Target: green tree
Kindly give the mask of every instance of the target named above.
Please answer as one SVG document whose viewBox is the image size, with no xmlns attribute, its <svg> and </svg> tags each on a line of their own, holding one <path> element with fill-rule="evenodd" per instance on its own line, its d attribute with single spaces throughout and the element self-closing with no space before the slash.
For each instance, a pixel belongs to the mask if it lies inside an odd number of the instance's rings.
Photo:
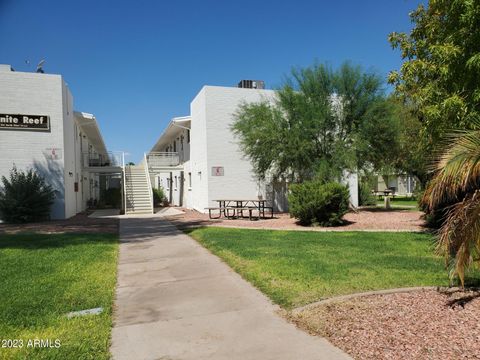
<svg viewBox="0 0 480 360">
<path fill-rule="evenodd" d="M 390 174 L 396 172 L 398 165 L 401 165 L 401 159 L 405 158 L 401 155 L 401 144 L 399 135 L 402 131 L 401 121 L 402 121 L 399 105 L 391 98 L 375 100 L 366 112 L 358 126 L 356 133 L 357 140 L 356 147 L 357 169 L 364 169 L 374 173 L 380 173 L 383 171 Z"/>
<path fill-rule="evenodd" d="M 385 165 L 389 155 L 395 152 L 397 144 L 394 110 L 390 103 L 385 98 L 382 88 L 382 79 L 376 74 L 363 71 L 361 67 L 353 65 L 347 62 L 335 70 L 326 65 L 318 64 L 306 68 L 293 70 L 291 76 L 279 90 L 273 103 L 266 100 L 259 103 L 242 104 L 238 111 L 232 129 L 238 137 L 244 154 L 251 160 L 256 175 L 262 180 L 266 177 L 287 178 L 294 182 L 301 182 L 319 177 L 324 181 L 338 180 L 344 169 L 356 171 L 360 168 L 378 169 Z"/>
<path fill-rule="evenodd" d="M 426 8 L 422 4 L 410 14 L 414 27 L 410 34 L 390 33 L 389 40 L 393 48 L 399 48 L 404 61 L 399 71 L 393 71 L 389 77 L 389 82 L 396 85 L 397 92 L 404 97 L 414 111 L 421 123 L 421 137 L 424 153 L 430 153 L 437 150 L 437 145 L 446 133 L 454 129 L 471 128 L 474 121 L 479 117 L 480 101 L 480 2 L 473 0 L 431 0 Z"/>
<path fill-rule="evenodd" d="M 429 170 L 430 153 L 428 149 L 422 141 L 422 123 L 412 110 L 410 106 L 397 96 L 393 96 L 389 99 L 395 103 L 395 111 L 398 121 L 396 130 L 398 138 L 398 146 L 397 155 L 394 161 L 395 168 L 400 170 L 405 173 L 415 176 L 420 182 L 421 188 L 425 188 L 431 176 Z"/>
</svg>

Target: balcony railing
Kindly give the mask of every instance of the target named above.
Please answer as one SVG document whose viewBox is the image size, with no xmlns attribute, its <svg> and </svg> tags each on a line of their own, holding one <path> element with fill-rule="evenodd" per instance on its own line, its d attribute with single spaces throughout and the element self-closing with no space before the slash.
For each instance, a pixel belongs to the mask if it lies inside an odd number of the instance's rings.
<svg viewBox="0 0 480 360">
<path fill-rule="evenodd" d="M 123 152 L 108 152 L 107 154 L 83 153 L 83 167 L 106 167 L 108 166 L 113 167 L 123 167 Z"/>
<path fill-rule="evenodd" d="M 150 168 L 160 167 L 177 166 L 179 165 L 181 160 L 178 152 L 151 152 L 146 155 L 147 162 Z"/>
</svg>

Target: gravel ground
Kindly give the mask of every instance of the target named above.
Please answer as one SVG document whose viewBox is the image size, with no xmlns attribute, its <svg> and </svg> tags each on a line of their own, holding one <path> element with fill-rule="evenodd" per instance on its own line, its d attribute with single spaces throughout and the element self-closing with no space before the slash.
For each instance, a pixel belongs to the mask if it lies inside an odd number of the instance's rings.
<svg viewBox="0 0 480 360">
<path fill-rule="evenodd" d="M 12 234 L 24 232 L 47 233 L 118 233 L 119 220 L 112 218 L 89 218 L 87 213 L 81 213 L 69 219 L 63 220 L 55 220 L 35 223 L 21 224 L 0 224 L 0 233 Z"/>
<path fill-rule="evenodd" d="M 328 338 L 331 342 L 357 359 L 480 359 L 480 292 L 469 291 L 441 292 L 434 290 L 424 290 L 415 292 L 384 295 L 373 295 L 322 305 L 306 310 L 291 318 L 298 326 L 312 333 Z"/>
<path fill-rule="evenodd" d="M 325 227 L 306 227 L 297 224 L 295 219 L 290 218 L 289 214 L 275 214 L 273 219 L 264 219 L 251 221 L 247 219 L 237 219 L 231 220 L 223 218 L 216 220 L 209 219 L 208 214 L 203 214 L 196 211 L 185 209 L 181 209 L 186 213 L 168 219 L 180 227 L 197 226 L 210 226 L 233 227 L 275 229 L 291 230 L 336 231 L 354 231 L 358 230 L 381 231 L 387 230 L 394 231 L 423 231 L 424 221 L 420 218 L 423 213 L 417 211 L 403 210 L 363 209 L 357 213 L 351 212 L 344 215 L 345 225 L 341 226 L 324 228 Z"/>
</svg>

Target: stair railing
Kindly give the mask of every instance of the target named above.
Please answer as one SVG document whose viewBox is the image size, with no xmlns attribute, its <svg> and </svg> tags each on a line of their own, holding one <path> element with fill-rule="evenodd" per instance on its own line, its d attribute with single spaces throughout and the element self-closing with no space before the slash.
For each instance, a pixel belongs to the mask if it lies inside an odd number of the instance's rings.
<svg viewBox="0 0 480 360">
<path fill-rule="evenodd" d="M 154 207 L 153 192 L 150 177 L 149 170 L 149 166 L 146 153 L 144 153 L 144 165 L 145 173 L 147 178 L 148 190 L 149 190 L 150 202 L 152 210 L 152 213 L 154 213 Z"/>
<path fill-rule="evenodd" d="M 127 212 L 127 197 L 126 180 L 126 176 L 125 155 L 123 151 L 122 153 L 122 164 L 123 182 L 123 200 L 124 214 L 128 213 Z"/>
</svg>

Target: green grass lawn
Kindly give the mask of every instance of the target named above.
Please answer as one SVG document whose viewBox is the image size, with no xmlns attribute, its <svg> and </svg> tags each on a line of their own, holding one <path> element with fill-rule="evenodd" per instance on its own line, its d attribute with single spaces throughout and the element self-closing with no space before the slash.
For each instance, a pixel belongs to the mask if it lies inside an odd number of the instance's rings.
<svg viewBox="0 0 480 360">
<path fill-rule="evenodd" d="M 328 232 L 278 231 L 217 228 L 209 227 L 187 231 L 190 235 L 211 251 L 226 261 L 230 266 L 267 295 L 276 303 L 288 309 L 316 301 L 326 297 L 378 289 L 430 285 L 448 286 L 448 277 L 443 265 L 443 259 L 433 255 L 433 237 L 429 234 L 388 232 L 377 233 L 369 232 Z"/>
<path fill-rule="evenodd" d="M 110 234 L 58 234 L 52 235 L 21 234 L 17 235 L 0 235 L 0 339 L 23 339 L 23 348 L 13 349 L 2 348 L 0 342 L 0 359 L 109 359 L 109 346 L 112 321 L 112 304 L 116 279 L 116 270 L 118 246 L 118 236 Z M 27 348 L 28 339 L 60 340 L 60 348 Z M 105 311 L 100 315 L 93 315 L 69 319 L 65 316 L 68 312 L 92 308 L 103 307 Z"/>
<path fill-rule="evenodd" d="M 419 210 L 418 205 L 418 201 L 410 198 L 401 197 L 398 197 L 394 198 L 390 198 L 390 203 L 392 207 L 396 209 L 396 208 L 408 210 L 413 210 L 417 211 Z M 377 196 L 377 207 L 384 207 L 384 202 L 383 198 L 379 201 Z"/>
</svg>

